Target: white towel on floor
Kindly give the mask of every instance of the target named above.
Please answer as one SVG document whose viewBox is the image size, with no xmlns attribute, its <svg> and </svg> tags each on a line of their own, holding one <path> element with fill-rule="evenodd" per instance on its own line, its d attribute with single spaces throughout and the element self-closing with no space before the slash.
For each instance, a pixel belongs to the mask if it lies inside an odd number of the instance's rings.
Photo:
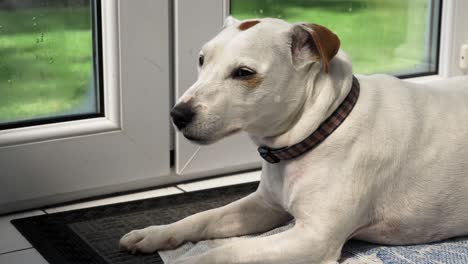
<svg viewBox="0 0 468 264">
<path fill-rule="evenodd" d="M 464 264 L 468 263 L 468 237 L 460 237 L 451 239 L 436 243 L 406 246 L 389 246 L 377 245 L 355 240 L 349 241 L 344 247 L 342 251 L 342 258 L 338 263 L 345 264 L 406 264 L 439 263 Z M 187 243 L 174 250 L 164 251 L 158 252 L 165 264 L 169 264 L 180 258 L 191 257 L 201 254 L 209 250 L 232 242 L 236 240 L 250 239 L 254 236 L 201 241 L 197 243 Z M 261 237 L 268 236 L 282 232 L 289 229 L 295 225 L 292 222 L 285 226 L 277 228 L 263 234 L 257 235 Z"/>
<path fill-rule="evenodd" d="M 178 248 L 174 250 L 159 251 L 158 252 L 165 264 L 169 264 L 181 258 L 192 257 L 201 254 L 210 250 L 233 242 L 239 240 L 249 239 L 253 237 L 264 237 L 279 233 L 280 233 L 293 227 L 295 222 L 292 222 L 287 225 L 274 229 L 262 234 L 254 236 L 247 236 L 231 238 L 210 240 L 202 241 L 195 243 L 189 242 L 184 244 Z"/>
</svg>

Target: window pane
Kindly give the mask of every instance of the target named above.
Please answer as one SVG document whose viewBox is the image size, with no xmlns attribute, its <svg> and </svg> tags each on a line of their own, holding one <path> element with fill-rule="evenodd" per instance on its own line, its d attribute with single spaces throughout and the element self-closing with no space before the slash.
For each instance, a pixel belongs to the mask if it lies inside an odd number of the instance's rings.
<svg viewBox="0 0 468 264">
<path fill-rule="evenodd" d="M 93 31 L 95 23 L 93 1 L 89 0 L 0 0 L 0 126 L 4 128 L 11 126 L 20 126 L 32 122 L 36 123 L 75 119 L 98 115 L 101 111 L 99 102 L 98 85 L 93 54 L 95 39 Z"/>
<path fill-rule="evenodd" d="M 338 34 L 342 42 L 341 48 L 350 55 L 353 62 L 354 72 L 363 74 L 378 73 L 388 73 L 403 76 L 432 74 L 437 73 L 439 36 L 440 0 L 301 0 L 231 0 L 231 14 L 238 19 L 244 19 L 256 17 L 273 17 L 285 19 L 291 22 L 305 22 L 321 24 L 331 29 Z"/>
</svg>

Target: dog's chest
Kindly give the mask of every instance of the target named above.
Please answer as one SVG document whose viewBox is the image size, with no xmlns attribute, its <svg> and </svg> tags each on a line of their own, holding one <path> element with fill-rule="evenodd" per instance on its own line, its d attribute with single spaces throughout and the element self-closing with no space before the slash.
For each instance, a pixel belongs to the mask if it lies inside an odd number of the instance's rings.
<svg viewBox="0 0 468 264">
<path fill-rule="evenodd" d="M 283 162 L 278 164 L 264 166 L 266 177 L 263 179 L 264 185 L 272 195 L 276 201 L 284 207 L 284 209 L 290 212 L 294 202 L 299 195 L 300 197 L 301 190 L 306 186 L 308 172 L 307 168 L 296 162 Z"/>
</svg>

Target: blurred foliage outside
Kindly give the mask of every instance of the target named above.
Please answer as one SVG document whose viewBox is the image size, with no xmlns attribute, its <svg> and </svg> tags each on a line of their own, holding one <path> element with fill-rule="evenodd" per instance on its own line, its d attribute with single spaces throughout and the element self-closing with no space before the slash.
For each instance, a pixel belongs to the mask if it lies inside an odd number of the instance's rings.
<svg viewBox="0 0 468 264">
<path fill-rule="evenodd" d="M 92 84 L 93 73 L 92 40 L 90 8 L 82 7 L 74 8 L 25 8 L 14 10 L 0 10 L 0 123 L 9 122 L 60 114 L 71 111 L 82 104 Z"/>
</svg>

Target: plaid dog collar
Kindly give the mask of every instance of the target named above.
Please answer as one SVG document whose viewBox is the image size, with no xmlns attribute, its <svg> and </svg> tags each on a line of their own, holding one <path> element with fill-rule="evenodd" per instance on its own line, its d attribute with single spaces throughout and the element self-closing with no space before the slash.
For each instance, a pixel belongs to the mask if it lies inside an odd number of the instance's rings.
<svg viewBox="0 0 468 264">
<path fill-rule="evenodd" d="M 339 127 L 350 113 L 358 100 L 360 90 L 360 86 L 357 78 L 353 76 L 353 81 L 351 89 L 349 93 L 345 99 L 332 114 L 332 115 L 325 120 L 313 133 L 301 142 L 288 147 L 274 149 L 264 146 L 259 147 L 258 151 L 261 157 L 270 163 L 277 163 L 283 160 L 287 160 L 295 158 L 313 149 L 325 140 L 333 131 Z"/>
</svg>

